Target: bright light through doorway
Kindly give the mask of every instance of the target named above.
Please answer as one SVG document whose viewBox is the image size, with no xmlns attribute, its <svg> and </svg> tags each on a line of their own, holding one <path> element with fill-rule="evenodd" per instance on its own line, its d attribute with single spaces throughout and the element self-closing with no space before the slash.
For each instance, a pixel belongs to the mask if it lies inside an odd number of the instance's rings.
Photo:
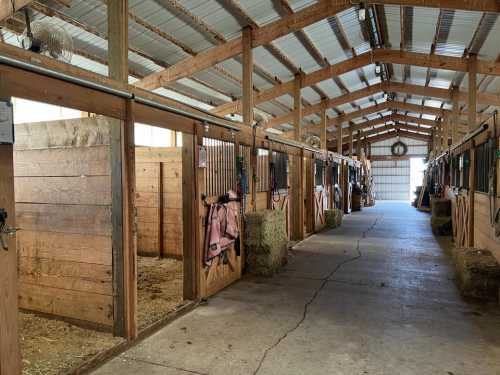
<svg viewBox="0 0 500 375">
<path fill-rule="evenodd" d="M 423 182 L 424 172 L 426 168 L 425 158 L 410 158 L 410 199 L 414 201 L 415 195 L 415 191 L 417 186 L 421 186 Z"/>
</svg>

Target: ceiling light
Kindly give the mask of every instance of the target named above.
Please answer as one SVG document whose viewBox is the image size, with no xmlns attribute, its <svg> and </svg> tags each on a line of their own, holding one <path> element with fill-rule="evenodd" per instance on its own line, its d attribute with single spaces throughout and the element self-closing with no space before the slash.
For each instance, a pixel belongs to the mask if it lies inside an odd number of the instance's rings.
<svg viewBox="0 0 500 375">
<path fill-rule="evenodd" d="M 381 73 L 381 68 L 380 64 L 377 63 L 375 66 L 375 73 L 376 75 L 380 75 Z"/>
</svg>

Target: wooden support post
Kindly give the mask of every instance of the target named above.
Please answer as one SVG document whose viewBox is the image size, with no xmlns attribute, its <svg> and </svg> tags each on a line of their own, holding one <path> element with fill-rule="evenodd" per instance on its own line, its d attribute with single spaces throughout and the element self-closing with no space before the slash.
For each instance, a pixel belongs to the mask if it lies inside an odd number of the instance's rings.
<svg viewBox="0 0 500 375">
<path fill-rule="evenodd" d="M 158 204 L 158 245 L 159 257 L 162 258 L 164 257 L 164 197 L 164 182 L 163 184 L 164 176 L 163 171 L 164 163 L 159 161 L 158 187 L 159 185 Z"/>
<path fill-rule="evenodd" d="M 291 192 L 291 199 L 290 203 L 291 215 L 292 240 L 297 241 L 304 239 L 304 200 L 303 179 L 304 163 L 303 150 L 301 150 L 299 155 L 295 155 L 291 156 L 290 180 Z"/>
<path fill-rule="evenodd" d="M 252 38 L 252 29 L 249 27 L 244 27 L 242 34 L 242 43 L 243 49 L 242 53 L 243 57 L 243 62 L 242 103 L 242 108 L 243 122 L 246 126 L 251 127 L 254 125 L 254 111 L 253 82 L 253 61 Z M 256 211 L 256 193 L 257 189 L 256 182 L 257 158 L 257 150 L 254 146 L 251 151 L 250 165 L 252 169 L 251 188 L 252 195 L 251 204 L 252 210 Z M 255 127 L 253 130 L 253 136 L 255 139 Z"/>
<path fill-rule="evenodd" d="M 477 127 L 476 117 L 477 115 L 477 55 L 471 54 L 468 59 L 468 79 L 469 77 L 468 86 L 468 131 L 471 132 Z"/>
<path fill-rule="evenodd" d="M 18 263 L 16 245 L 16 238 L 4 236 L 9 250 L 5 250 L 0 247 L 0 375 L 21 375 L 21 364 L 19 340 L 18 325 Z M 8 216 L 6 222 L 9 227 L 16 227 L 15 217 L 14 178 L 13 145 L 9 144 L 0 144 L 0 208 L 5 210 Z M 3 88 L 3 78 L 0 76 L 0 97 L 4 100 L 11 100 Z"/>
<path fill-rule="evenodd" d="M 352 159 L 353 155 L 353 131 L 351 127 L 349 130 L 349 155 Z"/>
<path fill-rule="evenodd" d="M 442 152 L 442 124 L 440 120 L 436 121 L 436 128 L 435 126 L 436 133 L 436 152 L 437 152 L 436 156 L 440 155 Z"/>
<path fill-rule="evenodd" d="M 320 141 L 321 147 L 319 147 L 323 150 L 327 150 L 327 120 L 326 107 L 322 109 L 321 114 L 321 120 L 320 127 L 321 125 Z"/>
<path fill-rule="evenodd" d="M 293 95 L 294 99 L 294 104 L 293 123 L 295 134 L 295 140 L 300 142 L 302 139 L 302 127 L 301 129 L 302 111 L 301 89 L 302 81 L 302 74 L 297 74 L 295 78 Z"/>
<path fill-rule="evenodd" d="M 357 133 L 356 153 L 358 160 L 361 160 L 361 154 L 362 144 L 361 146 L 362 140 L 362 132 L 360 129 Z"/>
<path fill-rule="evenodd" d="M 182 140 L 183 144 L 182 153 L 182 199 L 183 241 L 183 296 L 185 300 L 196 300 L 200 294 L 200 283 L 198 269 L 202 263 L 201 256 L 202 247 L 200 235 L 203 229 L 201 219 L 201 214 L 202 204 L 200 198 L 201 194 L 199 190 L 199 180 L 204 181 L 204 170 L 201 168 L 197 168 L 196 162 L 199 158 L 199 144 L 201 147 L 203 140 L 203 135 L 200 127 L 194 126 L 195 134 L 183 133 Z"/>
<path fill-rule="evenodd" d="M 111 122 L 111 171 L 112 205 L 113 270 L 114 306 L 114 334 L 131 340 L 137 337 L 137 261 L 136 257 L 137 251 L 135 213 L 135 161 L 134 118 L 133 101 L 126 101 L 126 121 L 115 120 Z M 128 0 L 108 0 L 108 47 L 109 77 L 119 81 L 128 82 Z"/>
<path fill-rule="evenodd" d="M 449 145 L 448 143 L 449 137 L 449 130 L 450 121 L 449 116 L 446 116 L 443 120 L 442 125 L 443 123 L 443 133 L 442 148 L 443 150 L 447 150 Z"/>
<path fill-rule="evenodd" d="M 469 234 L 468 236 L 469 240 L 468 247 L 474 247 L 474 212 L 475 182 L 476 174 L 475 167 L 476 163 L 475 162 L 476 158 L 475 141 L 472 141 L 472 146 L 470 150 L 469 180 L 469 188 L 468 192 L 469 206 L 468 225 Z"/>
<path fill-rule="evenodd" d="M 456 144 L 459 140 L 458 132 L 459 120 L 460 103 L 459 100 L 459 89 L 457 86 L 453 86 L 451 95 L 453 104 L 452 111 L 451 134 L 452 132 L 452 144 Z"/>
<path fill-rule="evenodd" d="M 343 144 L 342 140 L 343 136 L 343 132 L 342 125 L 340 122 L 338 125 L 337 123 L 337 129 L 336 133 L 337 141 L 337 153 L 340 153 L 338 154 L 343 155 L 342 148 Z"/>
<path fill-rule="evenodd" d="M 111 120 L 111 175 L 112 199 L 113 274 L 114 302 L 114 334 L 131 340 L 135 338 L 137 334 L 136 309 L 137 301 L 137 271 L 136 252 L 137 254 L 135 211 L 135 154 L 133 108 L 133 101 L 127 101 L 127 121 Z"/>
<path fill-rule="evenodd" d="M 248 126 L 252 126 L 254 122 L 253 103 L 253 61 L 252 38 L 252 29 L 249 27 L 245 27 L 242 34 L 243 50 L 243 74 L 242 91 L 243 95 L 242 99 L 243 107 L 243 123 Z"/>
<path fill-rule="evenodd" d="M 108 31 L 108 55 L 109 77 L 118 81 L 128 83 L 128 0 L 107 0 L 107 7 Z"/>
</svg>

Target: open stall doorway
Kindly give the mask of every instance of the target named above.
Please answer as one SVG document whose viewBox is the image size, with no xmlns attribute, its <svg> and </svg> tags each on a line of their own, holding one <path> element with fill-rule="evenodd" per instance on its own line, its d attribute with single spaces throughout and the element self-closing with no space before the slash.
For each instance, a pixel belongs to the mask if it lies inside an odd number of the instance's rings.
<svg viewBox="0 0 500 375">
<path fill-rule="evenodd" d="M 17 98 L 13 98 L 15 139 L 14 150 L 14 178 L 16 225 L 20 229 L 16 235 L 18 262 L 19 337 L 22 359 L 23 374 L 36 374 L 55 375 L 73 371 L 98 354 L 122 342 L 121 338 L 113 337 L 112 331 L 114 322 L 111 205 L 110 130 L 114 119 L 85 113 L 75 110 Z"/>
<path fill-rule="evenodd" d="M 144 329 L 162 320 L 175 311 L 183 304 L 183 244 L 182 221 L 182 133 L 143 124 L 135 124 L 136 159 L 136 198 L 137 224 L 138 312 L 138 321 L 139 329 Z"/>
<path fill-rule="evenodd" d="M 410 159 L 410 196 L 411 200 L 414 200 L 419 191 L 417 191 L 417 187 L 422 185 L 422 182 L 424 177 L 424 173 L 427 167 L 427 165 L 424 158 L 420 157 L 414 157 Z"/>
</svg>

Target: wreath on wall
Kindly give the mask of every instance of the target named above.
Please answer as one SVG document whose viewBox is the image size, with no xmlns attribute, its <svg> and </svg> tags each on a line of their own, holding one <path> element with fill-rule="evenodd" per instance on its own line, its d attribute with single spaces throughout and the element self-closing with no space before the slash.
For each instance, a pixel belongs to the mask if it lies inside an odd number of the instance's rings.
<svg viewBox="0 0 500 375">
<path fill-rule="evenodd" d="M 408 151 L 408 147 L 405 143 L 401 141 L 396 141 L 391 147 L 391 152 L 393 156 L 404 156 L 406 155 Z"/>
</svg>

